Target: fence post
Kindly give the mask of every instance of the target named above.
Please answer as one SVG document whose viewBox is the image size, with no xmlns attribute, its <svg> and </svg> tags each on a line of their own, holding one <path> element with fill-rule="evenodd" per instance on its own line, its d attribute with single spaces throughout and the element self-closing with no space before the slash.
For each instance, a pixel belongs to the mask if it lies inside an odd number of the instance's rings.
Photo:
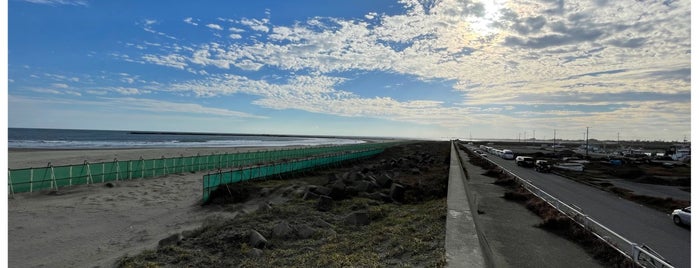
<svg viewBox="0 0 699 268">
<path fill-rule="evenodd" d="M 101 171 L 102 183 L 106 182 L 105 181 L 105 162 L 102 162 L 102 173 Z"/>
<path fill-rule="evenodd" d="M 73 171 L 73 167 L 71 164 L 69 167 L 69 186 L 72 186 Z"/>
<path fill-rule="evenodd" d="M 86 159 L 84 162 L 85 167 L 86 165 L 87 172 L 87 176 L 86 180 L 87 184 L 94 183 L 93 180 L 89 163 Z"/>
<path fill-rule="evenodd" d="M 51 170 L 51 174 L 50 178 L 51 180 L 51 184 L 50 189 L 54 187 L 55 186 L 56 191 L 58 190 L 57 181 L 56 183 L 55 177 L 55 173 L 53 165 L 49 161 L 48 166 L 49 166 Z"/>
<path fill-rule="evenodd" d="M 120 168 L 119 163 L 117 158 L 114 158 L 114 162 L 116 167 L 116 180 L 118 183 L 119 179 L 119 174 Z"/>
<path fill-rule="evenodd" d="M 167 162 L 163 154 L 161 157 L 161 159 L 163 163 L 163 175 L 165 175 L 169 173 L 169 169 L 167 167 L 166 161 Z"/>
<path fill-rule="evenodd" d="M 181 173 L 184 173 L 184 167 L 185 167 L 183 158 L 183 154 L 180 154 L 180 159 Z"/>
<path fill-rule="evenodd" d="M 145 161 L 142 156 L 140 156 L 141 166 L 141 179 L 145 178 L 144 177 L 145 169 Z"/>
<path fill-rule="evenodd" d="M 30 168 L 30 192 L 34 191 L 33 190 L 33 179 L 34 175 L 33 168 Z"/>
<path fill-rule="evenodd" d="M 12 184 L 11 174 L 11 170 L 8 169 L 8 186 L 10 187 L 8 187 L 10 191 L 10 195 L 13 199 L 14 196 L 13 183 Z"/>
</svg>

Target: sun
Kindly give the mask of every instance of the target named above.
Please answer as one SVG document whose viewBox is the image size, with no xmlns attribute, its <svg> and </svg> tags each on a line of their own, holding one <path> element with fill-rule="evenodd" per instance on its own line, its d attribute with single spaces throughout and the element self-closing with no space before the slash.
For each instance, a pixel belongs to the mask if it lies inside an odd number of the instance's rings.
<svg viewBox="0 0 699 268">
<path fill-rule="evenodd" d="M 483 7 L 483 16 L 474 16 L 468 21 L 470 25 L 471 30 L 475 33 L 481 36 L 486 36 L 496 34 L 499 30 L 495 23 L 499 20 L 502 15 L 501 11 L 506 4 L 506 0 L 481 0 L 480 3 Z"/>
</svg>

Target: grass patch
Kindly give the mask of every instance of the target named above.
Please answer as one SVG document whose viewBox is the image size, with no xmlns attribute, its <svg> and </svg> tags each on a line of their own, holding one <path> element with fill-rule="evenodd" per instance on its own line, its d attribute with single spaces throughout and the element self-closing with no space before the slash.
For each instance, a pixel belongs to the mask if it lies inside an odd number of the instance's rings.
<svg viewBox="0 0 699 268">
<path fill-rule="evenodd" d="M 157 250 L 147 250 L 136 256 L 122 258 L 117 264 L 118 267 L 142 267 L 181 266 L 197 267 L 208 266 L 273 267 L 280 266 L 313 267 L 336 266 L 374 267 L 402 265 L 413 266 L 445 266 L 444 245 L 446 198 L 436 199 L 419 204 L 397 205 L 393 204 L 379 204 L 372 200 L 361 198 L 343 200 L 328 213 L 317 212 L 312 208 L 314 203 L 310 201 L 297 200 L 270 210 L 253 213 L 231 220 L 219 221 L 214 219 L 207 225 L 194 231 L 178 245 L 158 248 Z M 324 228 L 313 225 L 319 230 L 312 239 L 279 239 L 270 237 L 271 230 L 276 223 L 285 220 L 293 224 L 316 224 L 320 219 L 330 224 L 334 227 Z M 259 257 L 248 256 L 252 249 L 247 243 L 246 231 L 253 228 L 266 236 L 270 244 Z M 367 210 L 371 223 L 365 226 L 346 225 L 342 221 L 343 215 L 356 210 Z"/>
<path fill-rule="evenodd" d="M 317 199 L 304 200 L 295 194 L 284 195 L 289 201 L 250 213 L 242 213 L 232 219 L 210 217 L 200 229 L 182 232 L 182 239 L 175 244 L 144 251 L 137 255 L 123 257 L 116 263 L 116 267 L 275 267 L 282 266 L 305 267 L 341 266 L 362 267 L 404 266 L 415 267 L 443 267 L 446 263 L 444 245 L 445 238 L 446 202 L 449 162 L 440 160 L 449 155 L 449 142 L 424 142 L 389 148 L 377 156 L 362 161 L 359 166 L 312 171 L 299 178 L 291 180 L 274 179 L 251 181 L 248 185 L 236 184 L 236 189 L 219 189 L 217 204 L 223 207 L 223 211 L 240 212 L 240 202 L 266 195 L 272 192 L 294 192 L 302 185 L 323 185 L 331 174 L 337 175 L 352 170 L 370 171 L 377 175 L 391 170 L 395 181 L 405 186 L 405 203 L 399 204 L 358 197 L 334 201 L 331 209 L 325 213 L 316 209 Z M 350 225 L 345 222 L 345 216 L 357 211 L 366 212 L 370 223 L 366 225 Z M 261 251 L 250 246 L 250 230 L 256 230 L 268 240 Z M 273 229 L 285 221 L 293 230 L 292 236 L 284 238 L 273 236 Z M 301 235 L 301 230 L 312 231 L 308 236 Z M 384 194 L 389 193 L 389 189 L 382 189 Z M 413 172 L 416 167 L 420 172 Z"/>
</svg>

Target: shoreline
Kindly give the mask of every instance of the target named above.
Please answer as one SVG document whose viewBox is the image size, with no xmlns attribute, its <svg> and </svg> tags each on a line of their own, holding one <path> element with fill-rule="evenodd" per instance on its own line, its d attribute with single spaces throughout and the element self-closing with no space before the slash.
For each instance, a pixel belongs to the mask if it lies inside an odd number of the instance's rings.
<svg viewBox="0 0 699 268">
<path fill-rule="evenodd" d="M 46 167 L 50 162 L 53 166 L 80 165 L 87 161 L 91 163 L 104 162 L 110 162 L 116 159 L 121 161 L 126 160 L 137 160 L 141 158 L 148 159 L 171 158 L 183 156 L 209 155 L 213 154 L 236 153 L 253 151 L 293 149 L 318 146 L 331 146 L 339 144 L 299 145 L 273 146 L 260 145 L 228 147 L 158 147 L 112 148 L 8 148 L 8 169 L 15 169 L 40 168 Z M 365 143 L 378 143 L 394 141 L 402 141 L 398 139 L 356 139 Z"/>
</svg>

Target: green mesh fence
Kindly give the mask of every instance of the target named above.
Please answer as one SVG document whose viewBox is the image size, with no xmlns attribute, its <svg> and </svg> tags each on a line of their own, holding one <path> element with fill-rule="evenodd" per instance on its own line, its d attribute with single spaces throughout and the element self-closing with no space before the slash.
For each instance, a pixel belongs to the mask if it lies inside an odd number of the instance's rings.
<svg viewBox="0 0 699 268">
<path fill-rule="evenodd" d="M 143 159 L 120 161 L 116 159 L 110 162 L 89 163 L 87 161 L 80 165 L 51 166 L 35 168 L 13 169 L 8 170 L 8 190 L 10 194 L 25 192 L 32 192 L 69 186 L 123 180 L 150 178 L 171 174 L 231 168 L 241 168 L 264 163 L 281 162 L 321 155 L 345 152 L 353 152 L 387 148 L 396 144 L 396 142 L 389 143 L 367 143 L 347 145 L 308 147 L 293 149 L 282 149 L 220 154 L 188 156 L 154 159 Z"/>
<path fill-rule="evenodd" d="M 326 166 L 344 161 L 357 159 L 372 156 L 382 152 L 383 148 L 377 149 L 368 149 L 363 151 L 349 152 L 336 152 L 331 155 L 326 155 L 303 159 L 298 159 L 293 161 L 273 163 L 265 165 L 254 166 L 245 168 L 212 174 L 203 175 L 203 203 L 209 200 L 210 194 L 214 191 L 221 185 L 268 177 L 287 173 Z"/>
</svg>

